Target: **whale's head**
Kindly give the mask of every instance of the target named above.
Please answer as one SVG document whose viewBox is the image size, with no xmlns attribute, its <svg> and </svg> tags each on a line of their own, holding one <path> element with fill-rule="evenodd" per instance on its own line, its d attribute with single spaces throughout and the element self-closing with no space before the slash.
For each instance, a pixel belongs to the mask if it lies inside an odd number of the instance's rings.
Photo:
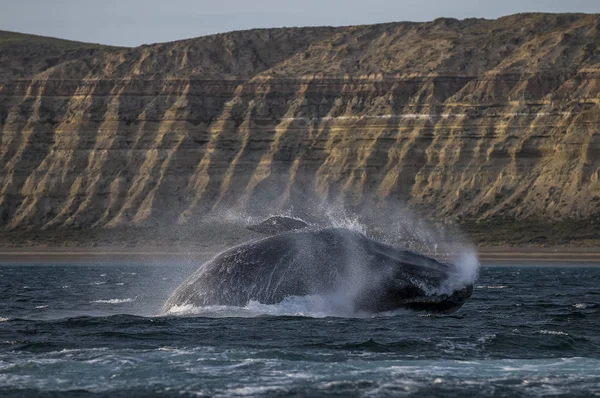
<svg viewBox="0 0 600 398">
<path fill-rule="evenodd" d="M 403 275 L 387 280 L 376 287 L 363 290 L 360 294 L 356 296 L 354 305 L 356 309 L 372 312 L 384 312 L 404 308 L 419 311 L 450 314 L 459 310 L 473 294 L 473 283 L 463 283 L 454 287 L 444 286 L 446 279 L 442 279 L 429 283 L 426 279 L 420 280 L 414 276 L 407 280 Z"/>
<path fill-rule="evenodd" d="M 273 217 L 249 229 L 272 236 L 253 245 L 255 253 L 253 257 L 266 259 L 265 263 L 292 264 L 292 269 L 299 263 L 304 273 L 300 283 L 293 283 L 294 288 L 307 285 L 307 291 L 312 294 L 339 292 L 352 300 L 354 310 L 372 312 L 384 312 L 404 308 L 434 312 L 451 313 L 459 309 L 473 293 L 473 281 L 463 276 L 460 268 L 452 264 L 441 262 L 418 252 L 394 247 L 370 238 L 362 233 L 342 228 L 314 228 L 299 220 L 283 217 Z M 269 273 L 269 281 L 272 277 L 272 269 Z"/>
<path fill-rule="evenodd" d="M 374 277 L 373 282 L 365 284 L 365 289 L 355 298 L 355 308 L 375 312 L 383 312 L 403 308 L 421 311 L 444 313 L 452 313 L 458 310 L 473 295 L 473 279 L 465 279 L 460 267 L 453 264 L 441 262 L 419 253 L 408 250 L 397 249 L 374 241 L 368 240 L 369 251 L 373 254 L 371 265 Z"/>
<path fill-rule="evenodd" d="M 425 311 L 429 312 L 450 314 L 455 312 L 462 307 L 465 302 L 473 295 L 473 284 L 470 283 L 461 288 L 458 288 L 448 293 L 437 293 L 429 294 L 426 292 L 418 291 L 413 295 L 408 297 L 404 295 L 396 296 L 394 290 L 389 290 L 386 298 L 393 307 L 400 308 L 406 308 L 417 311 Z"/>
</svg>

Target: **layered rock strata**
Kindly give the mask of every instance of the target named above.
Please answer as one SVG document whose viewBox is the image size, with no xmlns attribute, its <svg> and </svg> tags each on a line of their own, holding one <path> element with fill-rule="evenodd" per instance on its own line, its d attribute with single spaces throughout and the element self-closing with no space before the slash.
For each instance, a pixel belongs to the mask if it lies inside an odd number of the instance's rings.
<svg viewBox="0 0 600 398">
<path fill-rule="evenodd" d="M 600 16 L 525 14 L 494 20 L 438 20 L 428 23 L 401 23 L 352 27 L 255 30 L 127 49 L 92 46 L 14 35 L 0 43 L 0 226 L 5 229 L 106 228 L 156 225 L 160 223 L 185 224 L 225 208 L 248 210 L 267 207 L 274 211 L 311 201 L 340 201 L 355 207 L 402 203 L 437 219 L 488 222 L 492 220 L 596 220 L 600 213 Z"/>
</svg>

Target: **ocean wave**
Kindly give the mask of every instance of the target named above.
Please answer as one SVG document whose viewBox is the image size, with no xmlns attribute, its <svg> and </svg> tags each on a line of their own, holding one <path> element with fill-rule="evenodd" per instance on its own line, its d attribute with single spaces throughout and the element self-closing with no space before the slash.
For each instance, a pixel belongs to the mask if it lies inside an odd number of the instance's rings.
<svg viewBox="0 0 600 398">
<path fill-rule="evenodd" d="M 9 318 L 4 317 L 0 317 L 0 322 L 5 322 L 9 321 Z"/>
<path fill-rule="evenodd" d="M 545 330 L 541 330 L 537 332 L 540 334 L 548 335 L 552 335 L 567 336 L 570 334 L 561 331 Z"/>
<path fill-rule="evenodd" d="M 231 394 L 238 396 L 252 396 L 263 395 L 280 392 L 280 393 L 287 392 L 284 388 L 280 386 L 259 386 L 251 387 L 245 386 L 247 387 L 240 387 L 231 389 L 227 391 L 227 395 Z"/>
<path fill-rule="evenodd" d="M 497 335 L 493 333 L 490 334 L 486 335 L 485 335 L 478 338 L 477 341 L 480 343 L 487 343 L 497 338 Z"/>
<path fill-rule="evenodd" d="M 132 298 L 126 298 L 124 299 L 107 299 L 103 300 L 103 299 L 92 301 L 89 302 L 91 303 L 112 304 L 116 304 L 129 303 L 134 301 L 136 299 Z"/>
<path fill-rule="evenodd" d="M 577 309 L 582 309 L 595 308 L 596 306 L 596 304 L 581 303 L 578 303 L 573 305 L 573 307 Z"/>
</svg>

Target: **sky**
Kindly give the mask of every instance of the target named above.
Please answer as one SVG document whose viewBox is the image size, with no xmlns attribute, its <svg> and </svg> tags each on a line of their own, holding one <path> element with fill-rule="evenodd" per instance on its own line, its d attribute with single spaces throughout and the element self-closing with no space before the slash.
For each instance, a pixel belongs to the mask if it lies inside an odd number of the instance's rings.
<svg viewBox="0 0 600 398">
<path fill-rule="evenodd" d="M 0 0 L 0 30 L 15 31 L 89 42 L 125 46 L 131 46 L 182 39 L 235 30 L 258 28 L 304 26 L 333 26 L 367 24 L 397 21 L 428 21 L 440 17 L 466 18 L 471 17 L 492 18 L 522 12 L 571 12 L 600 13 L 600 0 L 60 0 L 59 0 Z"/>
</svg>

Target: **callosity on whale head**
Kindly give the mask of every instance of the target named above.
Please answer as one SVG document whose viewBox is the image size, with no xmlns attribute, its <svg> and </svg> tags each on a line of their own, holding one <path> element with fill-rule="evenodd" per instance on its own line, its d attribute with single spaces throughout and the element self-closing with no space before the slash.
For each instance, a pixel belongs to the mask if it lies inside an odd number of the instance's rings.
<svg viewBox="0 0 600 398">
<path fill-rule="evenodd" d="M 360 233 L 342 228 L 312 228 L 298 220 L 279 217 L 275 220 L 268 220 L 250 229 L 274 235 L 246 243 L 228 250 L 204 264 L 175 290 L 164 305 L 165 312 L 175 306 L 189 304 L 196 306 L 220 305 L 235 306 L 246 306 L 251 300 L 266 304 L 276 304 L 291 296 L 319 295 L 338 299 L 344 296 L 352 311 L 385 312 L 401 308 L 449 313 L 458 310 L 473 293 L 472 281 L 464 281 L 458 268 L 451 264 L 443 263 L 413 251 L 398 249 L 369 238 Z"/>
</svg>

